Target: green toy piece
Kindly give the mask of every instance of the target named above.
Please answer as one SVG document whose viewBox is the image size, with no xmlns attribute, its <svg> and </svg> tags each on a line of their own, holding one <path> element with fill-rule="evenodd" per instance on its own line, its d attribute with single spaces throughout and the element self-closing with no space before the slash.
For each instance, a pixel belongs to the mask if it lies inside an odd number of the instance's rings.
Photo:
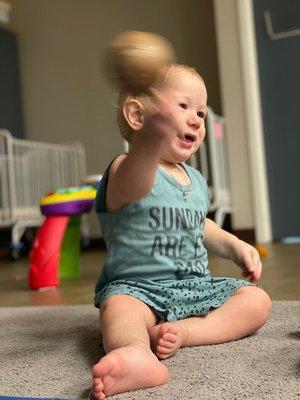
<svg viewBox="0 0 300 400">
<path fill-rule="evenodd" d="M 64 237 L 63 242 L 61 249 L 61 252 L 59 268 L 59 277 L 62 279 L 75 279 L 79 277 L 79 267 L 80 245 L 80 215 L 77 215 L 70 218 Z"/>
</svg>

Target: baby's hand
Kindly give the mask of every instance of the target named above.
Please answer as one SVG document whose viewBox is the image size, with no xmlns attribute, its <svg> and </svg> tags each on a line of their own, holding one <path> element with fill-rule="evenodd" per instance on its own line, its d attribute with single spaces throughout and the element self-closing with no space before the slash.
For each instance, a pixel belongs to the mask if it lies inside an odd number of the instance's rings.
<svg viewBox="0 0 300 400">
<path fill-rule="evenodd" d="M 149 101 L 144 109 L 144 123 L 143 130 L 144 134 L 149 135 L 154 138 L 154 137 L 162 139 L 176 133 L 178 129 L 177 114 L 177 109 L 178 105 L 172 97 L 155 89 L 151 88 L 149 91 L 150 96 Z"/>
<path fill-rule="evenodd" d="M 241 240 L 235 240 L 232 246 L 231 253 L 231 258 L 238 266 L 242 268 L 242 276 L 252 281 L 256 281 L 260 280 L 262 272 L 262 265 L 258 251 L 253 247 L 247 243 Z"/>
</svg>

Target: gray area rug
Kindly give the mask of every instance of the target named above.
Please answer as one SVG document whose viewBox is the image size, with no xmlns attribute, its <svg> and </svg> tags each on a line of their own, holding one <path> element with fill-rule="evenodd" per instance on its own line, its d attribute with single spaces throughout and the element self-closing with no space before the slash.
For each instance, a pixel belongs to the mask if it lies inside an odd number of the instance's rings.
<svg viewBox="0 0 300 400">
<path fill-rule="evenodd" d="M 144 400 L 149 399 L 162 400 L 189 399 L 193 400 L 248 399 L 288 400 L 299 399 L 299 380 L 297 380 L 297 358 L 299 334 L 298 321 L 300 302 L 274 302 L 272 314 L 268 323 L 256 334 L 235 342 L 219 345 L 180 349 L 176 355 L 164 362 L 170 372 L 170 379 L 164 386 L 113 396 L 109 399 L 128 400 Z M 56 397 L 68 399 L 87 399 L 89 394 L 90 378 L 90 367 L 104 355 L 100 340 L 97 310 L 91 306 L 74 306 L 0 308 L 0 395 L 32 397 Z"/>
</svg>

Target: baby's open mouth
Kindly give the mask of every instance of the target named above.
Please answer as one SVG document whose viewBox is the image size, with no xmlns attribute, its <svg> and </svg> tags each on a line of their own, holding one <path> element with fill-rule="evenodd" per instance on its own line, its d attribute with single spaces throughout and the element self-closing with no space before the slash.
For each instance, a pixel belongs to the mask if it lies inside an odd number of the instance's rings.
<svg viewBox="0 0 300 400">
<path fill-rule="evenodd" d="M 184 136 L 184 140 L 189 142 L 193 142 L 197 139 L 196 138 L 194 135 L 190 134 L 185 134 Z"/>
</svg>

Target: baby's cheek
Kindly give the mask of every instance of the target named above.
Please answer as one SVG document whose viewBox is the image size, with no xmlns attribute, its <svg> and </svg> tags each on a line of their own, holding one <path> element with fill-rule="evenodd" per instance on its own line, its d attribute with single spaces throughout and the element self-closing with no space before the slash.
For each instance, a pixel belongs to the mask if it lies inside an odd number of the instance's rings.
<svg viewBox="0 0 300 400">
<path fill-rule="evenodd" d="M 199 145 L 201 145 L 205 137 L 206 133 L 205 127 L 202 128 L 201 126 L 199 134 Z"/>
<path fill-rule="evenodd" d="M 205 137 L 206 133 L 206 132 L 204 123 L 204 121 L 200 127 L 199 131 L 199 135 L 200 139 L 202 142 Z"/>
</svg>

